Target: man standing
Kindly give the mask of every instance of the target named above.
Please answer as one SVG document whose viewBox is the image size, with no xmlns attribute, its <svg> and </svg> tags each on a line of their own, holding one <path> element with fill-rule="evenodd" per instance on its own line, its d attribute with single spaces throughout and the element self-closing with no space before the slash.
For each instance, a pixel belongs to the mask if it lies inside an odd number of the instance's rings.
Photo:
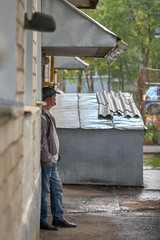
<svg viewBox="0 0 160 240">
<path fill-rule="evenodd" d="M 58 227 L 76 227 L 76 224 L 68 222 L 64 218 L 62 204 L 62 183 L 59 176 L 57 169 L 57 163 L 60 159 L 59 154 L 59 139 L 58 139 L 54 117 L 49 113 L 50 108 L 56 104 L 56 93 L 57 93 L 53 87 L 43 87 L 43 101 L 47 104 L 42 107 L 42 129 L 41 144 L 42 142 L 41 149 L 41 155 L 42 177 L 42 184 L 41 205 L 40 228 L 48 230 L 58 230 Z M 51 212 L 53 218 L 52 223 L 53 224 L 49 224 L 48 219 L 48 198 L 50 192 Z"/>
</svg>

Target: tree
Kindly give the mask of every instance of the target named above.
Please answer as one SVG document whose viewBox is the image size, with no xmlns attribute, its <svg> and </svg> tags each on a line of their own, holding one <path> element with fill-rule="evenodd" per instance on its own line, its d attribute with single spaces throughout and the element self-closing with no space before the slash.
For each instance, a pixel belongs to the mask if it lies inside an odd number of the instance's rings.
<svg viewBox="0 0 160 240">
<path fill-rule="evenodd" d="M 139 70 L 141 67 L 160 68 L 160 38 L 155 38 L 155 31 L 160 25 L 160 0 L 140 0 L 142 1 L 134 0 L 118 0 L 114 1 L 106 0 L 99 0 L 98 4 L 97 9 L 93 10 L 85 10 L 85 12 L 97 21 L 115 33 L 119 36 L 130 45 L 130 49 L 118 60 L 110 64 L 111 79 L 118 78 L 120 85 L 119 90 L 127 90 L 127 85 L 131 84 L 133 85 L 137 85 Z M 103 67 L 103 60 L 94 61 L 94 65 L 92 59 L 92 66 L 97 69 L 99 74 L 104 71 L 107 72 L 107 64 Z"/>
</svg>

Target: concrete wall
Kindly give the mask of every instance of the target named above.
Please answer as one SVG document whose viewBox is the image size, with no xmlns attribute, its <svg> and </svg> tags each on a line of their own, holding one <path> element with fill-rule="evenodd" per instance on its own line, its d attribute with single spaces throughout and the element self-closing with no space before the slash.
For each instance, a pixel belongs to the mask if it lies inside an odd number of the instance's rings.
<svg viewBox="0 0 160 240">
<path fill-rule="evenodd" d="M 16 25 L 16 41 L 17 49 L 16 53 L 17 59 L 17 71 L 16 94 L 16 101 L 19 102 L 24 103 L 24 51 L 25 53 L 24 44 L 24 33 L 25 35 L 24 26 L 24 17 L 25 9 L 24 0 L 17 0 L 17 4 Z"/>
<path fill-rule="evenodd" d="M 23 114 L 15 118 L 8 119 L 4 122 L 0 124 L 0 217 L 1 215 L 0 221 L 1 237 L 0 235 L 1 240 L 6 239 L 4 240 L 9 240 L 16 239 L 17 230 L 19 225 L 21 221 L 22 205 L 22 191 L 23 187 L 22 180 L 22 169 L 23 161 L 22 163 L 23 153 L 22 143 L 23 125 Z M 3 116 L 0 117 L 4 118 Z"/>
<path fill-rule="evenodd" d="M 0 99 L 14 101 L 16 100 L 16 0 L 9 1 L 7 0 L 1 0 L 0 3 L 0 52 L 3 52 L 4 56 L 3 61 L 0 65 Z M 8 15 L 10 19 L 9 21 L 8 19 Z M 12 89 L 12 91 L 9 90 Z"/>
<path fill-rule="evenodd" d="M 35 31 L 30 47 L 33 48 L 33 53 L 29 60 L 32 64 L 33 67 L 31 73 L 31 89 L 33 97 L 33 103 L 29 106 L 19 107 L 19 109 L 15 110 L 14 103 L 11 105 L 0 104 L 0 217 L 0 240 L 32 240 L 39 239 L 39 226 L 40 204 L 40 197 L 41 193 L 40 184 L 41 180 L 40 157 L 41 109 L 36 106 L 37 96 L 36 98 L 37 80 L 37 51 L 41 51 L 41 49 L 37 47 L 37 34 Z M 16 72 L 10 77 L 11 85 L 7 80 L 8 75 L 0 76 L 1 83 L 7 82 L 7 88 L 1 84 L 1 89 L 4 94 L 0 94 L 0 99 L 5 100 L 15 101 L 19 103 L 24 103 L 26 71 L 25 66 L 25 52 L 27 51 L 25 47 L 25 34 L 27 30 L 24 30 L 24 14 L 26 11 L 25 0 L 15 0 L 11 2 L 8 0 L 3 0 L 5 4 L 1 5 L 2 11 L 6 17 L 6 32 L 7 30 L 7 24 L 16 25 L 11 29 L 15 43 L 15 47 L 9 50 L 7 57 L 3 62 L 4 69 L 8 69 L 9 74 Z M 33 11 L 36 11 L 38 1 L 34 0 L 33 3 Z M 13 14 L 9 15 L 9 9 L 14 12 L 14 19 L 11 18 Z M 7 97 L 8 89 L 11 97 Z M 15 54 L 15 59 L 11 56 Z M 13 20 L 15 24 L 11 24 Z M 9 72 L 11 68 L 13 71 Z M 14 88 L 11 87 L 13 83 Z"/>
<path fill-rule="evenodd" d="M 41 178 L 40 171 L 40 109 L 35 107 L 34 106 L 32 111 L 25 113 L 24 117 L 22 113 L 17 117 L 10 118 L 6 121 L 0 124 L 0 213 L 1 215 L 0 224 L 1 233 L 0 240 L 12 240 L 18 239 L 22 240 L 35 239 L 39 239 L 39 226 L 40 204 L 40 192 L 41 194 L 40 183 Z"/>
<path fill-rule="evenodd" d="M 41 177 L 40 164 L 40 109 L 37 107 L 27 107 L 24 117 L 23 141 L 23 165 L 22 171 L 23 175 L 22 180 L 23 185 L 22 194 L 22 219 L 19 236 L 21 240 L 38 239 L 39 235 L 40 203 L 40 192 L 41 194 L 40 184 Z"/>
<path fill-rule="evenodd" d="M 144 131 L 128 130 L 121 130 L 109 129 L 111 130 L 103 129 L 87 129 L 89 130 L 81 129 L 58 129 L 58 133 L 60 141 L 60 154 L 62 158 L 61 162 L 59 164 L 59 172 L 63 183 L 76 184 L 96 184 L 113 185 L 136 186 L 143 186 L 143 146 L 142 148 Z"/>
<path fill-rule="evenodd" d="M 22 194 L 23 184 L 22 180 L 23 158 L 23 122 L 24 118 L 23 113 L 23 109 L 20 110 L 19 113 L 14 116 L 12 114 L 8 115 L 5 112 L 5 104 L 4 107 L 4 114 L 1 108 L 0 125 L 0 216 L 1 214 L 0 223 L 0 227 L 1 231 L 0 236 L 1 239 L 9 240 L 16 239 L 17 235 L 18 227 L 21 223 L 22 209 Z M 23 79 L 24 75 L 23 64 L 23 54 L 24 50 L 23 45 L 23 31 L 22 14 L 24 17 L 24 5 L 22 1 L 12 1 L 12 4 L 10 6 L 9 1 L 3 1 L 2 7 L 4 16 L 7 16 L 3 26 L 6 32 L 6 38 L 10 33 L 12 44 L 7 43 L 7 50 L 6 57 L 3 62 L 1 66 L 6 74 L 0 75 L 1 83 L 1 90 L 3 90 L 3 94 L 0 94 L 2 100 L 10 100 L 21 102 L 23 103 L 23 86 L 24 82 Z M 12 29 L 6 27 L 11 24 Z M 7 20 L 8 16 L 10 16 L 10 22 Z M 13 12 L 11 16 L 9 11 Z M 3 81 L 7 83 L 6 87 Z M 10 55 L 15 56 L 10 58 Z M 8 82 L 8 76 L 10 77 Z M 12 110 L 12 106 L 10 109 Z"/>
<path fill-rule="evenodd" d="M 31 31 L 25 30 L 25 36 L 29 34 L 30 40 L 26 50 L 24 51 L 29 52 L 26 59 L 26 54 L 24 54 L 25 61 L 24 67 L 25 71 L 25 75 L 24 77 L 25 81 L 30 81 L 29 86 L 29 90 L 24 87 L 24 91 L 30 91 L 24 94 L 27 100 L 23 102 L 30 105 L 24 107 L 23 137 L 23 156 L 22 181 L 23 185 L 22 196 L 22 220 L 20 229 L 19 234 L 19 239 L 25 240 L 32 239 L 39 239 L 40 203 L 41 190 L 40 185 L 41 179 L 40 156 L 41 125 L 41 109 L 36 106 L 37 96 L 37 83 L 41 81 L 41 79 L 37 79 L 37 51 L 41 52 L 41 48 L 37 46 L 37 32 L 34 31 L 30 34 Z M 30 2 L 33 7 L 32 13 L 33 12 L 37 11 L 37 5 L 38 1 L 34 0 L 33 2 L 31 1 L 27 2 L 28 5 Z M 31 71 L 29 75 L 32 78 L 28 79 L 26 75 L 28 76 L 27 70 Z M 30 67 L 26 69 L 26 65 Z M 31 95 L 33 99 L 29 99 Z M 42 64 L 39 62 L 40 66 Z M 30 8 L 30 6 L 27 7 Z M 28 50 L 31 49 L 31 51 Z"/>
</svg>

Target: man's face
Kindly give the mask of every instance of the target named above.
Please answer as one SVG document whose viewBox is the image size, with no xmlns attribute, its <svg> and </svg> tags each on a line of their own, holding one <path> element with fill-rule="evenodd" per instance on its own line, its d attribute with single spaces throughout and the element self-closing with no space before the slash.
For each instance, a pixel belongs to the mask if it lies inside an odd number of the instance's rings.
<svg viewBox="0 0 160 240">
<path fill-rule="evenodd" d="M 56 94 L 52 96 L 51 99 L 51 104 L 52 106 L 56 105 Z"/>
</svg>

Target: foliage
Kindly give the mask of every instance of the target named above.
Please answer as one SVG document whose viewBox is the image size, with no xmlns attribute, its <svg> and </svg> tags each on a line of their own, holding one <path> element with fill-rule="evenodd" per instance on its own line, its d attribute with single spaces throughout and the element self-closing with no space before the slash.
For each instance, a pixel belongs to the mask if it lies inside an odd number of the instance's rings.
<svg viewBox="0 0 160 240">
<path fill-rule="evenodd" d="M 143 162 L 145 166 L 160 167 L 160 155 L 158 154 L 154 154 L 150 156 L 147 155 L 146 158 L 144 155 Z"/>
<path fill-rule="evenodd" d="M 146 144 L 157 144 L 158 142 L 158 129 L 157 125 L 152 124 L 154 125 L 149 124 L 148 126 L 147 124 L 147 129 L 145 137 Z"/>
<path fill-rule="evenodd" d="M 106 0 L 99 0 L 96 10 L 85 10 L 86 13 L 94 19 L 112 31 L 120 37 L 130 45 L 130 49 L 119 60 L 115 61 L 110 64 L 111 78 L 119 78 L 122 74 L 126 92 L 127 85 L 137 85 L 139 70 L 141 67 L 160 68 L 160 43 L 159 45 L 160 38 L 155 38 L 155 29 L 160 27 L 160 0 L 140 0 L 142 1 L 134 0 L 118 0 L 114 1 Z M 107 66 L 103 58 L 96 60 L 91 60 L 94 70 L 99 72 L 100 69 L 103 74 L 107 74 Z"/>
<path fill-rule="evenodd" d="M 65 79 L 69 79 L 70 81 L 70 83 L 75 83 L 75 81 L 76 71 L 72 71 L 64 70 L 63 71 L 59 71 L 63 74 L 63 78 Z"/>
<path fill-rule="evenodd" d="M 63 78 L 63 81 L 67 80 L 67 84 L 77 83 L 75 84 L 77 84 L 77 88 L 80 88 L 82 93 L 83 91 L 84 93 L 84 89 L 86 90 L 85 92 L 89 91 L 88 90 L 86 85 L 86 74 L 88 74 L 84 71 L 80 70 L 60 70 L 60 75 L 62 80 Z M 79 82 L 79 78 L 81 75 L 82 82 Z"/>
</svg>

